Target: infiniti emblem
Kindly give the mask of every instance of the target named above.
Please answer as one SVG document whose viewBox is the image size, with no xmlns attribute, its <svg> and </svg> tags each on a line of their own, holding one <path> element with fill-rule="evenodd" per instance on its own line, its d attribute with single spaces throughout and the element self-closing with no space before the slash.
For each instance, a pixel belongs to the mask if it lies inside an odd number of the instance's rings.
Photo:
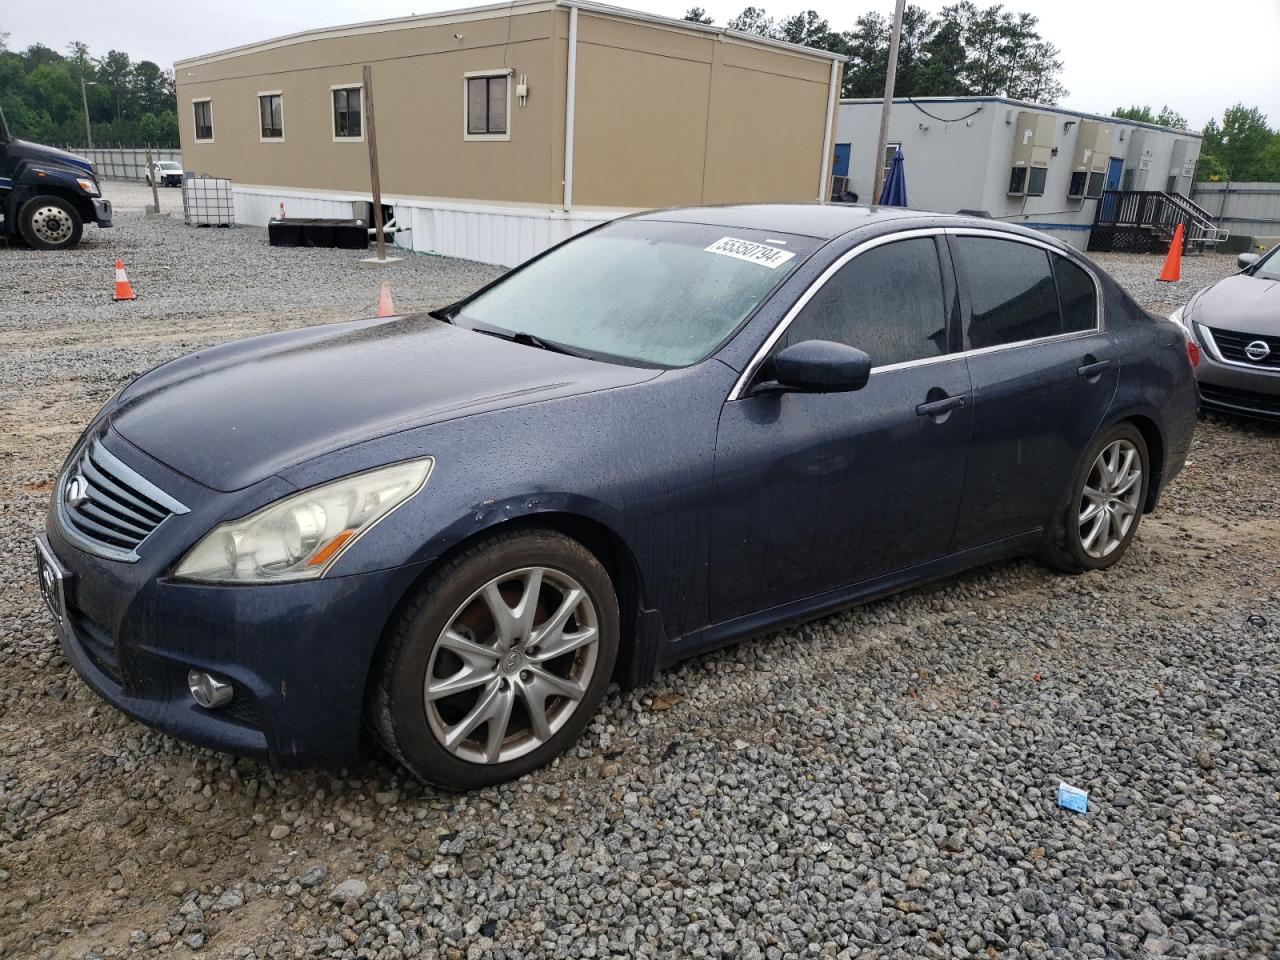
<svg viewBox="0 0 1280 960">
<path fill-rule="evenodd" d="M 76 474 L 68 480 L 64 489 L 64 500 L 69 507 L 77 507 L 88 498 L 88 484 L 83 476 Z"/>
<path fill-rule="evenodd" d="M 1262 340 L 1256 340 L 1251 342 L 1246 346 L 1245 351 L 1246 356 L 1252 361 L 1259 362 L 1263 360 L 1270 354 L 1271 350 L 1269 344 Z"/>
</svg>

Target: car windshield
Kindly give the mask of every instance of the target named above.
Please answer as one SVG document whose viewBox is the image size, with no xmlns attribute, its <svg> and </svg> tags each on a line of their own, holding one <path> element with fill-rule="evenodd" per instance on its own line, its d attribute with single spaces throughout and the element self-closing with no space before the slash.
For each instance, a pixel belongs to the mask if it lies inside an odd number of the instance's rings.
<svg viewBox="0 0 1280 960">
<path fill-rule="evenodd" d="M 1256 264 L 1252 276 L 1269 280 L 1280 280 L 1280 246 L 1276 246 Z"/>
<path fill-rule="evenodd" d="M 463 306 L 454 321 L 461 326 L 532 337 L 590 357 L 666 367 L 686 366 L 704 359 L 731 335 L 740 324 L 819 244 L 812 238 L 731 227 L 649 220 L 618 220 L 564 245 L 515 272 Z"/>
<path fill-rule="evenodd" d="M 168 171 L 177 171 L 181 170 L 181 166 L 175 162 L 161 162 L 157 165 L 162 169 Z"/>
</svg>

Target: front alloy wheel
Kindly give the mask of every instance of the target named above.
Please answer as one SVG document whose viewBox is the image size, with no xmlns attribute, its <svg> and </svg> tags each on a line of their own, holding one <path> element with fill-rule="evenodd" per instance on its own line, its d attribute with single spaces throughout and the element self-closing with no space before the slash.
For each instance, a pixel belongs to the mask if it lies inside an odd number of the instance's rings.
<svg viewBox="0 0 1280 960">
<path fill-rule="evenodd" d="M 491 534 L 440 564 L 411 597 L 378 652 L 368 716 L 381 743 L 417 777 L 450 789 L 468 790 L 517 778 L 553 760 L 581 734 L 604 696 L 618 652 L 619 612 L 614 585 L 598 558 L 581 543 L 551 530 L 538 528 Z"/>
<path fill-rule="evenodd" d="M 529 567 L 497 576 L 479 589 L 461 606 L 435 642 L 424 684 L 424 701 L 430 729 L 442 746 L 453 755 L 468 762 L 492 764 L 514 760 L 547 742 L 567 722 L 582 701 L 596 668 L 599 636 L 596 609 L 581 584 L 567 573 L 545 567 Z"/>
</svg>

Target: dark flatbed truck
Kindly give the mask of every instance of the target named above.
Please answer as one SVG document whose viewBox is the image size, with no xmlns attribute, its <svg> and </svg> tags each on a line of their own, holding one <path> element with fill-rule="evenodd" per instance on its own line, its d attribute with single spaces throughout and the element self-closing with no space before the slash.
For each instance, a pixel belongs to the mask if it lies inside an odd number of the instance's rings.
<svg viewBox="0 0 1280 960">
<path fill-rule="evenodd" d="M 43 250 L 70 249 L 79 243 L 85 223 L 95 223 L 100 227 L 111 227 L 112 209 L 110 201 L 103 199 L 93 163 L 64 150 L 11 138 L 4 115 L 0 112 L 0 233 L 5 237 L 21 237 L 31 248 Z"/>
</svg>

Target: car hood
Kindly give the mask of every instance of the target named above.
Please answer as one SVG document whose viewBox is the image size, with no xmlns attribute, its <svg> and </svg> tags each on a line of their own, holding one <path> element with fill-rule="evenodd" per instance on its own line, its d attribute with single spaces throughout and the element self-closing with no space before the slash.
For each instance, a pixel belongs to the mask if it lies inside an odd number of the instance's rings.
<svg viewBox="0 0 1280 960">
<path fill-rule="evenodd" d="M 1203 325 L 1242 332 L 1269 335 L 1280 335 L 1280 281 L 1268 280 L 1241 274 L 1237 274 L 1224 279 L 1201 292 L 1191 303 L 1188 313 L 1189 318 Z"/>
<path fill-rule="evenodd" d="M 122 392 L 107 417 L 117 433 L 142 451 L 205 486 L 224 491 L 238 490 L 288 467 L 350 445 L 441 420 L 641 382 L 662 371 L 587 360 L 518 344 L 420 316 L 369 320 L 303 329 L 235 342 L 188 355 L 146 373 Z"/>
<path fill-rule="evenodd" d="M 11 159 L 23 159 L 36 163 L 45 162 L 75 169 L 86 174 L 93 172 L 91 162 L 86 158 L 62 149 L 20 140 L 11 140 L 8 145 L 8 153 Z"/>
</svg>

